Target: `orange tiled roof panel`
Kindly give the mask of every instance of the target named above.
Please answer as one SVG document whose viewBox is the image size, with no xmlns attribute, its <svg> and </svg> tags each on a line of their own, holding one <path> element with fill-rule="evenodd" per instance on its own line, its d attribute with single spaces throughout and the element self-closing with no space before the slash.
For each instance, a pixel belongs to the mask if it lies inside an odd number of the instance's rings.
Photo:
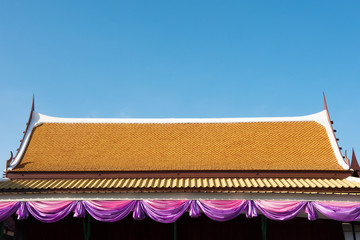
<svg viewBox="0 0 360 240">
<path fill-rule="evenodd" d="M 134 123 L 44 123 L 34 129 L 29 143 L 21 161 L 12 171 L 156 171 L 179 170 L 343 170 L 338 163 L 328 137 L 325 127 L 315 122 L 309 121 L 299 121 L 297 122 L 252 122 L 230 123 L 146 123 L 142 124 Z"/>
</svg>

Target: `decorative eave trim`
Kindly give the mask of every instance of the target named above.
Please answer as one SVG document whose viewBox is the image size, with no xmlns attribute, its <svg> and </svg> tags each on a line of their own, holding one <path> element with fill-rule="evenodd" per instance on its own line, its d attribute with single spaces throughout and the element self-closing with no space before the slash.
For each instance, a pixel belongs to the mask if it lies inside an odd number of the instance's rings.
<svg viewBox="0 0 360 240">
<path fill-rule="evenodd" d="M 243 170 L 223 171 L 217 170 L 219 171 L 81 171 L 83 172 L 75 171 L 71 172 L 67 171 L 45 172 L 24 172 L 18 171 L 8 172 L 7 177 L 11 179 L 74 179 L 91 178 L 96 179 L 119 178 L 180 178 L 184 177 L 199 178 L 217 177 L 222 178 L 241 178 L 246 177 L 259 178 L 295 178 L 293 177 L 302 178 L 340 178 L 344 179 L 351 176 L 352 172 L 349 170 L 338 170 L 334 171 L 328 170 L 324 171 L 308 170 Z"/>
<path fill-rule="evenodd" d="M 335 134 L 330 117 L 330 116 L 327 105 L 324 91 L 323 93 L 324 107 L 324 111 L 322 111 L 326 113 L 326 119 L 327 123 L 324 126 L 326 127 L 328 135 L 330 141 L 335 155 L 337 159 L 340 166 L 347 170 L 351 168 L 350 167 L 346 162 L 343 157 L 336 138 Z"/>
<path fill-rule="evenodd" d="M 332 178 L 328 179 L 316 178 L 281 178 L 277 177 L 273 178 L 251 177 L 210 177 L 206 178 L 194 177 L 191 178 L 187 177 L 170 177 L 165 178 L 116 178 L 98 179 L 94 178 L 74 179 L 16 179 L 0 183 L 0 188 L 1 194 L 16 193 L 63 193 L 67 192 L 76 193 L 105 192 L 109 193 L 116 192 L 210 192 L 275 192 L 293 192 L 300 193 L 353 194 L 360 194 L 360 183 L 340 178 Z"/>
<path fill-rule="evenodd" d="M 19 193 L 11 194 L 0 194 L 0 201 L 50 201 L 62 200 L 60 201 L 69 200 L 177 200 L 181 199 L 186 200 L 236 200 L 240 199 L 249 200 L 265 200 L 298 201 L 328 201 L 359 202 L 359 195 L 324 194 L 300 193 L 291 192 L 281 193 L 253 192 L 244 192 L 240 193 L 228 192 L 207 192 L 201 193 L 171 192 L 167 193 L 149 192 L 137 192 L 139 193 L 132 192 L 126 193 L 120 192 L 118 193 L 47 193 L 49 194 L 38 193 L 28 194 L 30 193 L 17 194 Z"/>
<path fill-rule="evenodd" d="M 17 164 L 13 165 L 16 161 L 16 159 L 21 159 L 21 158 L 23 154 L 23 150 L 21 149 L 26 149 L 27 143 L 29 138 L 28 134 L 32 132 L 33 128 L 33 127 L 31 124 L 33 118 L 33 114 L 35 109 L 34 100 L 34 95 L 33 93 L 31 109 L 28 121 L 26 124 L 26 129 L 25 129 L 23 137 L 20 141 L 21 142 L 19 147 L 17 150 L 15 157 L 13 157 L 13 153 L 11 151 L 11 157 L 10 159 L 6 161 L 6 168 L 4 172 L 13 168 L 12 166 L 16 166 Z"/>
</svg>

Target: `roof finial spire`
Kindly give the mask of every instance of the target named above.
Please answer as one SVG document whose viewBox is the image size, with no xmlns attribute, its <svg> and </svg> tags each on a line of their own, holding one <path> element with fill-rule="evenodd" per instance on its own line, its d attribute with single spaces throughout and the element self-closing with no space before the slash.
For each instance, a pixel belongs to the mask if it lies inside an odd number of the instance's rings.
<svg viewBox="0 0 360 240">
<path fill-rule="evenodd" d="M 349 167 L 350 169 L 350 161 L 348 157 L 347 156 L 347 150 L 345 150 L 344 158 L 346 163 Z"/>
<path fill-rule="evenodd" d="M 35 109 L 34 100 L 34 92 L 33 94 L 32 101 L 31 111 L 32 113 Z"/>
<path fill-rule="evenodd" d="M 357 170 L 359 170 L 360 172 L 360 167 L 355 155 L 354 148 L 352 150 L 352 155 L 351 164 L 350 168 L 356 171 Z"/>
<path fill-rule="evenodd" d="M 323 97 L 324 105 L 324 109 L 328 111 L 327 103 L 326 100 L 324 90 L 323 92 Z"/>
<path fill-rule="evenodd" d="M 10 165 L 10 164 L 13 159 L 13 153 L 14 152 L 10 151 L 10 157 L 6 162 L 6 170 Z"/>
</svg>

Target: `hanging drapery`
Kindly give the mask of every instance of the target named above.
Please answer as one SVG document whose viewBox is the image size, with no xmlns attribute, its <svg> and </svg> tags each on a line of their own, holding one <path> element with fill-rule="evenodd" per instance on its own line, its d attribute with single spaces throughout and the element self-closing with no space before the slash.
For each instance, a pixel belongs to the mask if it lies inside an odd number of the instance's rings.
<svg viewBox="0 0 360 240">
<path fill-rule="evenodd" d="M 196 203 L 205 215 L 212 219 L 216 221 L 225 221 L 230 220 L 236 217 L 242 213 L 245 209 L 246 208 L 249 201 L 243 200 L 205 200 L 199 201 L 199 199 Z M 200 215 L 200 211 L 197 215 L 198 216 Z"/>
<path fill-rule="evenodd" d="M 141 220 L 148 217 L 158 222 L 165 223 L 173 223 L 186 212 L 193 218 L 199 217 L 202 214 L 216 221 L 227 221 L 232 219 L 243 213 L 249 218 L 255 217 L 260 213 L 269 219 L 282 221 L 289 220 L 295 217 L 300 213 L 306 213 L 309 220 L 314 220 L 318 218 L 317 211 L 330 219 L 346 222 L 360 220 L 360 203 L 354 202 L 318 202 L 296 201 L 248 200 L 96 200 L 92 201 L 39 201 L 17 202 L 0 202 L 0 222 L 16 213 L 18 220 L 27 219 L 30 214 L 40 221 L 49 223 L 61 220 L 72 212 L 74 217 L 84 218 L 87 213 L 97 220 L 105 222 L 113 222 L 121 220 L 133 212 L 133 218 L 136 220 Z"/>
<path fill-rule="evenodd" d="M 19 208 L 20 202 L 0 202 L 0 223 L 9 217 Z"/>
<path fill-rule="evenodd" d="M 311 204 L 320 212 L 324 215 L 331 219 L 340 221 L 349 222 L 355 221 L 360 219 L 360 205 L 359 203 L 347 202 L 312 202 Z"/>
<path fill-rule="evenodd" d="M 82 203 L 86 211 L 95 219 L 99 221 L 108 222 L 113 222 L 118 221 L 124 218 L 133 210 L 135 203 L 135 201 L 127 200 L 124 200 L 120 201 L 82 201 Z"/>
<path fill-rule="evenodd" d="M 255 201 L 254 201 L 256 208 L 264 215 L 270 219 L 275 220 L 289 220 L 297 216 L 302 209 L 303 209 L 306 204 L 306 202 L 293 201 L 277 201 L 261 200 L 257 200 Z"/>
<path fill-rule="evenodd" d="M 134 218 L 139 220 L 144 219 L 145 215 L 158 222 L 165 223 L 173 223 L 187 211 L 191 202 L 192 201 L 180 200 L 143 200 L 141 201 L 137 201 L 140 209 L 136 211 L 143 211 L 141 218 Z"/>
<path fill-rule="evenodd" d="M 29 213 L 38 220 L 44 222 L 49 222 L 49 223 L 58 221 L 62 219 L 66 216 L 71 212 L 72 212 L 74 208 L 76 205 L 76 201 L 36 201 L 32 202 L 26 202 L 26 208 Z"/>
</svg>

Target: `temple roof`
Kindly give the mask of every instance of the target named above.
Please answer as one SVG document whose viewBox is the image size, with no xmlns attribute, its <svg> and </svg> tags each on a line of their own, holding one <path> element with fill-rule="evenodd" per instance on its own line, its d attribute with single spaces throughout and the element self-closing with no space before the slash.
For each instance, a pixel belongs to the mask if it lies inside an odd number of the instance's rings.
<svg viewBox="0 0 360 240">
<path fill-rule="evenodd" d="M 267 170 L 294 171 L 321 171 L 325 170 L 338 171 L 350 168 L 343 160 L 329 121 L 327 110 L 316 114 L 300 117 L 266 118 L 193 119 L 79 119 L 55 118 L 33 112 L 23 143 L 17 155 L 8 167 L 8 173 L 51 172 L 69 172 L 134 171 L 244 171 Z"/>
</svg>

